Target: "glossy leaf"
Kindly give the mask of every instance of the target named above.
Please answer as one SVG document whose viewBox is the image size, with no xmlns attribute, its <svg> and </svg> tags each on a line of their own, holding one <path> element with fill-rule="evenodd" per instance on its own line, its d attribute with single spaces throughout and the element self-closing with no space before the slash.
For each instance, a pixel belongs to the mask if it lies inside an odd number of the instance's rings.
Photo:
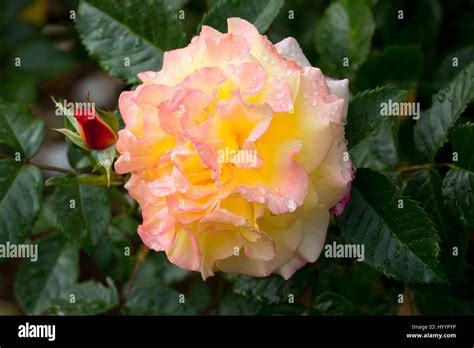
<svg viewBox="0 0 474 348">
<path fill-rule="evenodd" d="M 110 200 L 106 189 L 104 188 L 80 184 L 79 179 L 71 175 L 63 176 L 63 185 L 57 186 L 54 192 L 52 202 L 57 220 L 63 234 L 68 238 L 84 248 L 88 253 L 92 252 L 99 241 L 106 231 L 110 221 L 111 215 Z"/>
<path fill-rule="evenodd" d="M 44 134 L 44 121 L 33 116 L 25 105 L 9 103 L 0 103 L 0 150 L 4 144 L 9 148 L 7 150 L 13 154 L 20 153 L 22 158 L 31 158 L 38 152 L 43 142 Z"/>
<path fill-rule="evenodd" d="M 107 279 L 107 287 L 95 281 L 89 281 L 75 284 L 67 290 L 63 292 L 60 299 L 53 301 L 53 305 L 49 310 L 50 313 L 60 315 L 95 315 L 109 311 L 119 305 L 119 297 L 117 289 L 114 284 L 110 279 Z"/>
<path fill-rule="evenodd" d="M 370 7 L 367 0 L 341 0 L 332 2 L 326 10 L 317 25 L 316 32 L 316 44 L 324 65 L 328 67 L 332 72 L 336 72 L 340 76 L 352 75 L 365 60 L 370 50 L 372 37 L 375 27 Z"/>
<path fill-rule="evenodd" d="M 7 241 L 14 243 L 22 242 L 30 234 L 37 216 L 40 210 L 43 193 L 43 178 L 40 170 L 32 165 L 23 165 L 11 159 L 0 158 L 0 244 L 4 244 Z"/>
<path fill-rule="evenodd" d="M 102 68 L 113 75 L 129 82 L 137 82 L 136 73 L 148 70 L 160 70 L 164 51 L 182 46 L 184 42 L 184 33 L 178 16 L 178 12 L 167 6 L 166 2 L 159 1 L 141 2 L 131 0 L 119 1 L 81 0 L 79 6 L 76 27 L 80 34 L 83 43 L 91 55 L 98 60 Z"/>
<path fill-rule="evenodd" d="M 395 102 L 402 101 L 407 92 L 388 86 L 384 87 L 372 90 L 368 90 L 356 95 L 349 104 L 348 116 L 345 136 L 350 149 L 379 128 L 384 117 L 393 117 L 391 116 L 381 116 L 382 103 Z"/>
<path fill-rule="evenodd" d="M 53 235 L 39 239 L 37 261 L 24 260 L 20 266 L 15 283 L 15 292 L 17 299 L 24 311 L 28 314 L 41 314 L 51 306 L 55 300 L 61 296 L 62 292 L 70 288 L 78 279 L 79 272 L 78 265 L 78 252 L 73 246 L 57 235 Z"/>
<path fill-rule="evenodd" d="M 420 203 L 420 204 L 429 215 L 437 227 L 441 238 L 440 249 L 441 247 L 440 259 L 447 273 L 454 276 L 460 275 L 461 267 L 464 261 L 467 245 L 467 236 L 463 228 L 454 222 L 447 214 L 447 209 L 442 194 L 442 181 L 437 172 L 431 169 L 424 169 L 418 171 L 411 176 L 404 191 L 404 193 Z M 456 248 L 458 252 L 453 255 L 453 248 Z"/>
<path fill-rule="evenodd" d="M 474 62 L 464 68 L 449 85 L 438 92 L 433 98 L 431 108 L 422 113 L 414 128 L 414 137 L 416 146 L 419 151 L 427 155 L 428 159 L 433 159 L 438 151 L 448 139 L 449 133 L 455 122 L 474 96 Z"/>
<path fill-rule="evenodd" d="M 438 244 L 439 238 L 435 226 L 420 206 L 414 201 L 400 195 L 398 188 L 384 175 L 368 169 L 359 169 L 351 193 L 351 198 L 343 213 L 337 222 L 345 238 L 350 242 L 364 245 L 365 251 L 365 261 L 370 265 L 389 276 L 405 282 L 412 283 L 445 281 L 445 277 L 441 272 L 438 260 L 439 248 Z"/>
</svg>

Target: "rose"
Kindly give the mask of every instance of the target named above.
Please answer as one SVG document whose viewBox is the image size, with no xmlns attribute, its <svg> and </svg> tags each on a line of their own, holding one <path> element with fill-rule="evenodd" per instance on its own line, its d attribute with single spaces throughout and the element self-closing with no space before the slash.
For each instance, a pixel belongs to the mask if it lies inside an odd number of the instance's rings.
<svg viewBox="0 0 474 348">
<path fill-rule="evenodd" d="M 153 250 L 165 251 L 170 261 L 183 268 L 201 272 L 204 279 L 218 270 L 264 277 L 274 272 L 288 278 L 306 263 L 317 260 L 324 244 L 330 209 L 339 215 L 346 204 L 352 178 L 352 167 L 347 155 L 343 125 L 347 113 L 348 80 L 337 81 L 324 77 L 320 70 L 310 66 L 295 39 L 288 38 L 274 45 L 251 24 L 239 18 L 230 18 L 228 22 L 228 33 L 224 34 L 204 25 L 200 34 L 185 48 L 165 52 L 162 70 L 158 72 L 149 71 L 138 74 L 143 83 L 133 91 L 122 92 L 119 105 L 126 127 L 120 131 L 117 149 L 121 155 L 114 166 L 120 174 L 131 172 L 131 177 L 125 187 L 142 208 L 143 221 L 137 230 L 144 243 Z"/>
</svg>

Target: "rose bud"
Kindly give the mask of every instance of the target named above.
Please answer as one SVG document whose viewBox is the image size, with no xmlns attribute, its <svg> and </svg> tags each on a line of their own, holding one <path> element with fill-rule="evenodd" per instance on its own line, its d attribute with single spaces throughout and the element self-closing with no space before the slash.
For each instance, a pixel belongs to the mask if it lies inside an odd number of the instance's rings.
<svg viewBox="0 0 474 348">
<path fill-rule="evenodd" d="M 112 145 L 117 141 L 118 123 L 116 116 L 112 113 L 94 108 L 89 109 L 79 108 L 74 111 L 74 116 L 78 122 L 80 135 L 84 143 L 88 148 L 96 150 L 103 149 Z"/>
</svg>

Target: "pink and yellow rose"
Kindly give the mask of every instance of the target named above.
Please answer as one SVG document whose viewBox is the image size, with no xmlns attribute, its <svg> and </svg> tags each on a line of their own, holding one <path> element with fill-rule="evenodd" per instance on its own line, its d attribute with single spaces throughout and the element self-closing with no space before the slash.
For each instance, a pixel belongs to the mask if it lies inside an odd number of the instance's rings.
<svg viewBox="0 0 474 348">
<path fill-rule="evenodd" d="M 274 45 L 251 24 L 239 18 L 229 18 L 228 33 L 221 33 L 208 26 L 203 26 L 200 34 L 185 48 L 165 52 L 161 72 L 148 71 L 138 74 L 143 83 L 133 91 L 122 92 L 118 104 L 126 127 L 120 131 L 116 149 L 121 154 L 114 167 L 119 174 L 132 173 L 125 187 L 142 208 L 143 221 L 137 230 L 144 243 L 153 250 L 165 251 L 170 261 L 183 268 L 201 272 L 204 279 L 219 271 L 261 276 L 278 273 L 287 279 L 302 266 L 317 259 L 324 245 L 330 209 L 340 215 L 347 201 L 352 177 L 352 167 L 347 155 L 343 126 L 348 107 L 348 81 L 327 79 L 318 68 L 311 67 L 294 38 L 288 38 Z"/>
</svg>

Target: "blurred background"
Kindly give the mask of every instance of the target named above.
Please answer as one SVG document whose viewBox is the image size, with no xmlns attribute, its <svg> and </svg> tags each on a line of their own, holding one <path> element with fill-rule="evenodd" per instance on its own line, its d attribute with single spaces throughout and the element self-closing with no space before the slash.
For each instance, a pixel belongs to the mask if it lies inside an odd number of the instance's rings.
<svg viewBox="0 0 474 348">
<path fill-rule="evenodd" d="M 390 83 L 409 90 L 411 100 L 420 101 L 423 110 L 430 106 L 432 94 L 445 85 L 454 77 L 453 69 L 448 69 L 454 56 L 461 67 L 474 60 L 474 0 L 370 0 L 375 28 L 368 58 L 354 71 L 345 69 L 339 64 L 322 59 L 320 40 L 324 40 L 324 33 L 317 32 L 317 25 L 331 1 L 324 0 L 287 0 L 266 33 L 272 42 L 277 42 L 288 36 L 295 36 L 312 65 L 320 67 L 326 75 L 339 78 L 350 77 L 351 94 Z M 0 0 L 0 100 L 23 103 L 30 106 L 34 115 L 45 120 L 47 129 L 45 144 L 33 161 L 68 168 L 72 165 L 79 167 L 80 156 L 64 140 L 63 136 L 48 129 L 62 127 L 64 118 L 55 116 L 50 96 L 75 101 L 83 101 L 89 92 L 98 107 L 115 111 L 120 91 L 134 87 L 102 71 L 83 46 L 72 17 L 79 4 L 74 0 Z M 390 314 L 445 313 L 448 309 L 433 309 L 429 303 L 427 310 L 421 310 L 410 302 L 402 306 L 396 304 L 396 294 L 407 290 L 402 285 L 378 275 L 366 265 L 355 265 L 351 260 L 339 261 L 322 259 L 318 264 L 307 266 L 302 272 L 320 272 L 317 284 L 312 284 L 310 290 L 301 291 L 300 299 L 303 303 L 314 288 L 329 289 L 351 294 L 360 308 L 367 308 L 367 313 Z M 245 314 L 255 312 L 254 304 L 234 306 L 246 299 L 227 294 L 221 298 L 224 307 L 217 306 L 212 299 L 222 292 L 227 280 L 221 275 L 208 282 L 210 289 L 197 289 L 206 306 L 201 308 L 201 313 Z M 18 261 L 0 262 L 0 314 L 22 313 L 14 298 L 13 284 Z M 214 1 L 198 0 L 167 0 L 178 9 L 184 9 L 186 16 L 183 22 L 187 42 L 196 34 L 203 15 Z M 101 277 L 94 264 L 86 257 L 81 260 L 81 279 L 93 276 Z M 412 132 L 412 122 L 408 119 L 401 127 L 401 141 Z M 472 302 L 458 304 L 458 310 L 473 311 L 474 306 Z M 471 230 L 468 260 L 473 265 L 473 239 Z M 405 146 L 407 150 L 400 161 L 412 162 L 410 146 Z M 403 8 L 403 23 L 393 14 Z M 245 283 L 241 292 L 251 291 L 251 285 Z M 15 65 L 16 57 L 21 57 L 21 67 Z M 338 232 L 334 230 L 330 235 L 337 240 Z M 364 27 L 354 36 L 364 35 Z M 472 104 L 465 114 L 472 114 Z M 423 309 L 423 301 L 428 295 L 417 304 Z M 280 308 L 278 313 L 285 312 L 286 308 Z M 188 282 L 183 287 L 195 286 Z M 272 312 L 271 307 L 266 307 L 268 312 Z M 301 289 L 301 283 L 295 282 Z"/>
</svg>

